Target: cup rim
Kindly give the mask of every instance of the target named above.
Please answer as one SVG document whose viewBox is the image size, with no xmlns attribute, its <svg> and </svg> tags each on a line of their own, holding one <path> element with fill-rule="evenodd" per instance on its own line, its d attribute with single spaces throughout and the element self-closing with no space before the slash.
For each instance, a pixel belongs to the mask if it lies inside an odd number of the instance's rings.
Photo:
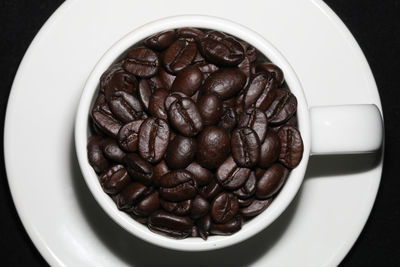
<svg viewBox="0 0 400 267">
<path fill-rule="evenodd" d="M 161 247 L 183 251 L 202 251 L 218 249 L 239 243 L 253 236 L 266 228 L 279 217 L 294 199 L 303 181 L 310 153 L 311 136 L 309 114 L 308 107 L 301 84 L 291 65 L 272 43 L 251 29 L 232 21 L 218 17 L 203 15 L 178 15 L 155 20 L 137 28 L 126 35 L 109 48 L 97 63 L 90 74 L 84 86 L 75 119 L 75 147 L 80 168 L 86 183 L 97 202 L 108 215 L 118 224 L 130 233 L 143 240 Z M 90 109 L 97 91 L 100 78 L 104 71 L 131 47 L 138 42 L 155 33 L 181 27 L 193 27 L 211 29 L 222 31 L 237 37 L 249 43 L 282 69 L 285 75 L 285 79 L 291 91 L 296 97 L 298 102 L 297 113 L 298 125 L 302 136 L 304 148 L 303 157 L 299 165 L 293 169 L 283 187 L 267 209 L 244 224 L 241 230 L 229 236 L 211 236 L 205 241 L 200 238 L 188 238 L 181 240 L 174 239 L 152 232 L 145 226 L 136 221 L 124 212 L 120 211 L 112 200 L 102 189 L 97 175 L 88 161 L 86 148 L 89 128 Z"/>
</svg>

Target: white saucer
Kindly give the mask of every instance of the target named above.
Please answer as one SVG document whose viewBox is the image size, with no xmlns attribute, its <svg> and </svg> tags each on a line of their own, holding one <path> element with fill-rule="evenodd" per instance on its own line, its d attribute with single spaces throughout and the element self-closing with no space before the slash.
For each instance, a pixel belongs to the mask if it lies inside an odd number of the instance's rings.
<svg viewBox="0 0 400 267">
<path fill-rule="evenodd" d="M 77 105 L 85 79 L 99 58 L 111 44 L 136 27 L 157 18 L 181 14 L 206 14 L 227 18 L 249 27 L 258 32 L 280 49 L 295 69 L 303 85 L 309 105 L 371 103 L 381 107 L 376 85 L 365 58 L 352 36 L 335 14 L 321 0 L 276 0 L 248 2 L 239 5 L 232 1 L 203 0 L 199 2 L 172 0 L 167 1 L 107 0 L 69 0 L 50 18 L 31 44 L 17 73 L 9 99 L 5 127 L 5 159 L 9 183 L 17 210 L 28 233 L 45 259 L 53 266 L 245 266 L 336 266 L 351 248 L 366 222 L 374 201 L 381 177 L 382 165 L 381 154 L 315 157 L 311 159 L 303 187 L 296 199 L 282 216 L 270 227 L 249 240 L 235 246 L 217 251 L 194 253 L 177 252 L 153 246 L 128 234 L 110 219 L 97 204 L 91 195 L 80 173 L 75 154 L 73 138 L 73 122 Z"/>
</svg>

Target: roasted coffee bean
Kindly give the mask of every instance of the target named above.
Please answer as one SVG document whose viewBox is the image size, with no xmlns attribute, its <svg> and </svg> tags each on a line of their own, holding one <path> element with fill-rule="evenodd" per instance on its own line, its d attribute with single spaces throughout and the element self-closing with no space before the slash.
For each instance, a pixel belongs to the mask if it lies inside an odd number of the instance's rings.
<svg viewBox="0 0 400 267">
<path fill-rule="evenodd" d="M 131 182 L 131 179 L 128 174 L 127 171 L 124 166 L 120 165 L 114 165 L 102 174 L 101 173 L 100 179 L 100 183 L 104 191 L 109 194 L 115 194 L 119 192 Z"/>
<path fill-rule="evenodd" d="M 239 199 L 247 199 L 253 196 L 256 190 L 256 186 L 257 180 L 255 175 L 254 172 L 251 172 L 251 173 L 245 184 L 241 187 L 233 192 Z"/>
<path fill-rule="evenodd" d="M 225 223 L 222 224 L 212 223 L 210 227 L 210 231 L 212 234 L 221 235 L 230 235 L 240 230 L 242 226 L 243 222 L 243 220 L 241 216 L 237 216 L 233 218 Z"/>
<path fill-rule="evenodd" d="M 281 124 L 290 119 L 293 115 L 297 108 L 297 99 L 293 94 L 288 91 L 281 89 L 276 89 L 275 91 L 274 98 L 272 102 L 266 110 L 265 112 L 269 123 L 274 124 Z"/>
<path fill-rule="evenodd" d="M 238 115 L 236 116 L 240 116 L 244 111 L 245 110 L 243 101 L 244 95 L 245 94 L 241 93 L 236 97 L 236 102 L 234 107 L 235 109 L 235 113 Z"/>
<path fill-rule="evenodd" d="M 278 192 L 283 185 L 287 178 L 289 174 L 289 170 L 279 163 L 275 163 L 265 171 L 261 178 L 257 181 L 256 196 L 259 199 L 265 199 L 269 198 Z"/>
<path fill-rule="evenodd" d="M 218 195 L 213 201 L 211 205 L 210 213 L 214 221 L 218 223 L 225 223 L 234 217 L 237 213 L 239 208 L 238 204 L 237 197 L 232 194 L 224 192 Z"/>
<path fill-rule="evenodd" d="M 170 45 L 164 53 L 163 58 L 163 63 L 166 70 L 171 73 L 175 74 L 187 67 L 193 60 L 197 52 L 197 48 L 195 43 L 187 40 L 182 39 L 178 39 Z"/>
<path fill-rule="evenodd" d="M 166 89 L 160 88 L 156 89 L 154 93 L 150 99 L 149 106 L 148 111 L 149 109 L 150 114 L 155 117 L 160 119 L 167 120 L 167 113 L 164 104 L 165 100 L 169 93 Z"/>
<path fill-rule="evenodd" d="M 200 195 L 207 199 L 209 201 L 211 201 L 223 190 L 220 184 L 214 179 L 210 182 L 210 183 L 200 188 Z"/>
<path fill-rule="evenodd" d="M 200 51 L 197 51 L 197 53 L 195 57 L 192 62 L 192 65 L 196 65 L 196 63 L 204 62 L 205 60 L 203 56 L 201 55 Z"/>
<path fill-rule="evenodd" d="M 249 83 L 251 76 L 251 64 L 248 58 L 249 57 L 245 57 L 242 62 L 238 65 L 238 68 L 244 73 L 246 77 L 246 81 L 244 86 L 242 87 L 245 88 L 246 88 Z"/>
<path fill-rule="evenodd" d="M 188 237 L 192 233 L 193 221 L 188 217 L 178 216 L 161 210 L 157 210 L 151 214 L 148 220 L 148 226 L 151 231 L 160 233 L 169 236 L 180 239 Z"/>
<path fill-rule="evenodd" d="M 191 137 L 197 135 L 203 128 L 203 124 L 202 119 L 197 107 L 193 101 L 193 100 L 187 97 L 184 97 L 173 102 L 168 110 L 168 117 L 170 122 L 176 130 L 185 136 Z"/>
<path fill-rule="evenodd" d="M 199 186 L 203 186 L 208 184 L 213 180 L 214 176 L 212 172 L 205 168 L 204 168 L 196 162 L 192 162 L 189 166 L 186 167 L 186 170 L 192 173 L 196 182 L 197 185 Z"/>
<path fill-rule="evenodd" d="M 252 63 L 257 60 L 258 54 L 257 49 L 248 43 L 244 41 L 239 40 L 239 41 L 242 46 L 245 53 L 245 57 L 249 59 L 250 63 Z"/>
<path fill-rule="evenodd" d="M 198 91 L 193 95 L 192 94 L 191 99 L 196 103 L 197 103 L 200 96 L 200 91 Z"/>
<path fill-rule="evenodd" d="M 203 95 L 199 100 L 197 104 L 200 113 L 203 120 L 203 123 L 205 126 L 217 124 L 220 120 L 223 110 L 222 102 L 220 98 L 217 94 L 213 93 L 210 93 Z"/>
<path fill-rule="evenodd" d="M 188 66 L 177 74 L 176 78 L 173 83 L 170 89 L 174 92 L 181 92 L 187 95 L 188 96 L 192 96 L 198 89 L 202 83 L 203 79 L 203 76 L 201 71 L 195 66 Z"/>
<path fill-rule="evenodd" d="M 185 27 L 176 30 L 176 34 L 178 37 L 179 38 L 192 38 L 197 40 L 199 38 L 203 37 L 205 34 L 200 30 L 195 28 Z"/>
<path fill-rule="evenodd" d="M 213 126 L 208 126 L 201 132 L 197 139 L 197 145 L 198 147 L 196 157 L 199 164 L 203 167 L 209 169 L 215 169 L 221 165 L 228 156 L 231 148 L 229 135 L 227 131 L 221 127 Z"/>
<path fill-rule="evenodd" d="M 103 95 L 105 93 L 105 89 L 107 85 L 116 72 L 123 71 L 124 71 L 122 67 L 122 62 L 117 62 L 113 64 L 101 75 L 100 80 L 100 91 Z M 133 74 L 132 76 L 134 77 Z M 130 73 L 129 75 L 131 75 Z"/>
<path fill-rule="evenodd" d="M 299 131 L 295 127 L 291 126 L 284 126 L 279 129 L 278 134 L 279 140 L 280 138 L 281 148 L 279 156 L 279 161 L 287 167 L 292 168 L 296 167 L 300 162 L 302 158 L 303 152 L 303 142 Z"/>
<path fill-rule="evenodd" d="M 261 109 L 261 110 L 265 111 L 272 102 L 272 99 L 268 95 L 270 91 L 277 88 L 277 84 L 274 78 L 270 74 L 266 73 L 257 73 L 251 80 L 248 87 L 244 90 L 244 99 L 243 97 L 244 108 L 246 109 L 255 104 L 256 107 Z"/>
<path fill-rule="evenodd" d="M 242 208 L 247 207 L 252 203 L 255 198 L 256 197 L 251 197 L 247 199 L 243 199 L 239 198 L 238 199 L 239 208 Z"/>
<path fill-rule="evenodd" d="M 277 161 L 281 152 L 281 142 L 278 136 L 274 131 L 270 130 L 266 133 L 266 137 L 260 148 L 260 161 L 258 162 L 258 166 L 265 169 L 271 166 L 273 163 Z"/>
<path fill-rule="evenodd" d="M 166 110 L 168 111 L 169 107 L 173 104 L 172 103 L 179 99 L 181 100 L 183 97 L 187 97 L 188 96 L 181 92 L 173 92 L 169 94 L 165 99 L 164 105 Z"/>
<path fill-rule="evenodd" d="M 255 131 L 257 134 L 261 143 L 264 141 L 267 131 L 267 127 L 268 125 L 266 115 L 260 110 L 256 108 L 248 108 L 240 115 L 238 123 L 238 127 L 248 127 Z"/>
<path fill-rule="evenodd" d="M 150 48 L 153 49 L 160 51 L 165 49 L 174 41 L 176 37 L 175 32 L 174 30 L 168 30 L 170 31 L 166 31 L 155 34 L 147 38 L 144 42 L 145 45 Z"/>
<path fill-rule="evenodd" d="M 117 119 L 114 116 L 110 110 L 106 102 L 103 103 L 94 107 L 91 114 L 94 122 L 96 125 L 101 131 L 109 136 L 113 137 L 117 137 L 119 131 L 122 126 L 122 123 Z"/>
<path fill-rule="evenodd" d="M 159 193 L 156 191 L 155 191 L 144 198 L 132 208 L 132 213 L 138 216 L 148 216 L 159 208 L 160 204 Z"/>
<path fill-rule="evenodd" d="M 108 101 L 110 101 L 112 96 L 117 92 L 121 91 L 132 95 L 136 93 L 138 82 L 135 76 L 129 73 L 122 69 L 122 67 L 118 67 L 120 68 L 109 76 L 105 78 L 104 82 L 102 83 L 101 87 L 104 91 L 105 96 Z"/>
<path fill-rule="evenodd" d="M 146 185 L 149 185 L 152 181 L 154 173 L 153 172 L 153 166 L 146 161 L 144 160 L 138 155 L 134 153 L 130 153 L 125 156 L 124 161 L 126 167 L 129 174 L 132 178 L 132 179 L 142 183 Z"/>
<path fill-rule="evenodd" d="M 256 177 L 257 180 L 259 180 L 263 175 L 266 170 L 267 169 L 257 168 L 254 170 L 254 173 Z"/>
<path fill-rule="evenodd" d="M 256 132 L 251 129 L 247 127 L 243 127 L 235 129 L 232 133 L 231 144 L 232 155 L 236 163 L 239 167 L 250 168 L 256 165 L 260 158 L 260 142 Z"/>
<path fill-rule="evenodd" d="M 186 137 L 178 135 L 168 145 L 165 156 L 165 160 L 170 169 L 183 169 L 187 167 L 193 160 L 196 154 L 197 144 L 196 146 L 196 141 L 194 138 Z"/>
<path fill-rule="evenodd" d="M 87 148 L 88 155 L 88 159 L 90 164 L 97 173 L 99 173 L 103 172 L 108 169 L 109 165 L 108 161 L 105 157 L 101 148 L 101 144 L 103 139 L 99 136 L 91 136 L 88 141 Z"/>
<path fill-rule="evenodd" d="M 196 63 L 195 66 L 199 68 L 203 75 L 203 79 L 207 79 L 210 75 L 220 69 L 215 65 L 206 61 L 200 61 Z"/>
<path fill-rule="evenodd" d="M 208 201 L 199 195 L 197 195 L 194 199 L 192 203 L 192 206 L 190 216 L 193 219 L 197 219 L 202 217 L 206 215 L 208 212 L 210 208 L 210 205 Z"/>
<path fill-rule="evenodd" d="M 191 235 L 189 236 L 194 237 L 198 237 L 199 235 L 198 228 L 195 224 L 192 228 Z"/>
<path fill-rule="evenodd" d="M 144 185 L 140 183 L 134 182 L 136 183 L 131 183 L 124 188 L 116 197 L 116 201 L 118 209 L 123 210 L 130 210 L 134 204 L 136 204 L 139 200 L 143 198 L 148 190 L 148 188 Z"/>
<path fill-rule="evenodd" d="M 153 170 L 154 170 L 153 184 L 156 186 L 159 186 L 160 184 L 160 180 L 162 176 L 170 171 L 165 161 L 163 160 L 156 165 L 155 165 Z"/>
<path fill-rule="evenodd" d="M 229 190 L 234 190 L 239 188 L 243 185 L 244 185 L 248 178 L 251 172 L 251 169 L 238 167 L 236 163 L 233 158 L 234 157 L 230 157 L 225 160 L 225 161 L 218 169 L 216 175 L 217 179 L 221 185 L 225 188 Z"/>
<path fill-rule="evenodd" d="M 200 51 L 205 58 L 209 61 L 217 65 L 224 66 L 235 66 L 241 62 L 244 57 L 244 53 L 243 48 L 237 40 L 230 36 L 228 36 L 221 32 L 212 31 L 207 33 L 204 37 L 200 39 L 199 43 L 199 47 Z"/>
<path fill-rule="evenodd" d="M 187 215 L 191 212 L 192 204 L 193 200 L 191 199 L 186 200 L 178 202 L 172 202 L 161 199 L 160 198 L 160 203 L 163 209 L 170 213 L 181 216 L 186 215 Z"/>
<path fill-rule="evenodd" d="M 159 191 L 162 198 L 169 201 L 181 201 L 193 198 L 197 192 L 194 181 L 193 175 L 189 172 L 185 170 L 174 170 L 162 176 L 160 180 L 160 187 Z"/>
<path fill-rule="evenodd" d="M 140 127 L 143 122 L 143 120 L 138 120 L 128 123 L 121 127 L 121 128 L 118 134 L 118 142 L 121 148 L 126 151 L 129 152 L 134 152 L 137 150 L 139 139 L 139 131 Z"/>
<path fill-rule="evenodd" d="M 176 78 L 176 76 L 169 73 L 163 68 L 160 68 L 158 76 L 163 85 L 162 88 L 168 89 L 168 91 L 171 87 Z"/>
<path fill-rule="evenodd" d="M 109 159 L 115 162 L 122 163 L 125 156 L 126 155 L 124 151 L 122 151 L 120 147 L 118 145 L 115 139 L 108 138 L 104 140 L 103 139 L 102 146 L 104 155 Z"/>
<path fill-rule="evenodd" d="M 221 117 L 221 119 L 218 125 L 219 126 L 225 129 L 230 132 L 231 131 L 234 129 L 237 123 L 236 114 L 233 108 L 229 105 L 225 103 L 223 105 L 223 111 Z"/>
<path fill-rule="evenodd" d="M 159 68 L 159 58 L 155 52 L 148 48 L 142 47 L 137 47 L 127 53 L 127 58 L 123 64 L 124 69 L 130 73 L 143 78 L 154 76 L 158 72 Z"/>
<path fill-rule="evenodd" d="M 272 197 L 268 199 L 263 200 L 255 199 L 253 200 L 250 205 L 247 206 L 240 209 L 239 212 L 242 215 L 247 218 L 256 216 L 257 215 L 264 211 L 264 210 L 268 208 L 272 201 Z"/>
<path fill-rule="evenodd" d="M 116 118 L 125 123 L 130 122 L 137 119 L 140 119 L 142 116 L 143 109 L 141 104 L 138 99 L 134 96 L 123 91 L 115 91 L 109 102 L 109 107 L 111 111 L 115 116 Z"/>
<path fill-rule="evenodd" d="M 217 93 L 223 100 L 227 99 L 233 96 L 242 89 L 245 84 L 246 80 L 246 75 L 238 68 L 226 68 L 215 71 L 211 74 L 205 81 L 201 88 L 202 92 L 206 93 L 209 92 Z"/>
<path fill-rule="evenodd" d="M 139 152 L 142 158 L 151 163 L 156 163 L 160 161 L 164 155 L 168 145 L 169 141 L 169 137 L 170 131 L 169 126 L 164 120 L 152 117 L 145 120 L 142 124 L 139 131 L 139 141 L 138 146 Z"/>
<path fill-rule="evenodd" d="M 147 110 L 148 110 L 150 101 L 153 91 L 148 81 L 149 80 L 141 79 L 138 86 L 138 97 L 140 101 L 145 108 Z"/>
<path fill-rule="evenodd" d="M 284 76 L 283 72 L 279 67 L 272 63 L 264 62 L 258 62 L 256 65 L 256 69 L 255 69 L 257 73 L 260 72 L 267 72 L 271 73 L 277 82 L 280 86 L 283 84 L 284 80 Z"/>
</svg>

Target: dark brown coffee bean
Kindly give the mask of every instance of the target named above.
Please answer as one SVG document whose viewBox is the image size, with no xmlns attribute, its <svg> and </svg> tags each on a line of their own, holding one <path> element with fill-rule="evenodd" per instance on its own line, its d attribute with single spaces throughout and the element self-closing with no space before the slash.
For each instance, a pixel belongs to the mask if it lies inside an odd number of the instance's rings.
<svg viewBox="0 0 400 267">
<path fill-rule="evenodd" d="M 119 192 L 130 183 L 131 183 L 131 179 L 128 174 L 127 171 L 124 166 L 120 165 L 114 165 L 105 172 L 100 176 L 100 183 L 104 191 L 109 194 L 115 194 Z"/>
<path fill-rule="evenodd" d="M 181 201 L 193 198 L 196 195 L 197 191 L 195 187 L 193 175 L 189 172 L 185 170 L 175 170 L 168 173 L 161 177 L 160 182 L 160 187 L 159 191 L 162 198 L 169 201 Z"/>
<path fill-rule="evenodd" d="M 199 68 L 203 75 L 203 79 L 207 79 L 211 74 L 220 69 L 215 65 L 206 61 L 200 61 L 196 63 L 195 66 Z"/>
<path fill-rule="evenodd" d="M 123 64 L 124 69 L 130 73 L 143 78 L 154 76 L 158 72 L 159 68 L 159 58 L 155 52 L 148 48 L 142 47 L 137 47 L 127 53 L 127 58 Z"/>
<path fill-rule="evenodd" d="M 256 196 L 259 199 L 265 199 L 269 198 L 278 192 L 283 185 L 287 178 L 289 174 L 289 170 L 279 163 L 275 163 L 269 168 L 264 172 L 263 176 L 259 179 L 257 183 Z"/>
<path fill-rule="evenodd" d="M 244 73 L 238 68 L 225 68 L 214 72 L 207 78 L 201 88 L 202 92 L 206 93 L 211 92 L 218 94 L 224 100 L 229 98 L 233 96 L 242 89 L 246 81 L 246 77 Z"/>
<path fill-rule="evenodd" d="M 239 208 L 238 204 L 237 197 L 231 194 L 224 192 L 222 193 L 221 193 L 215 198 L 211 204 L 211 208 L 210 213 L 214 221 L 218 223 L 225 223 L 233 218 L 237 213 Z"/>
<path fill-rule="evenodd" d="M 160 161 L 164 155 L 168 145 L 169 141 L 169 137 L 170 131 L 169 126 L 164 120 L 151 117 L 145 120 L 142 124 L 140 128 L 139 135 L 139 152 L 142 158 L 151 163 L 155 163 Z"/>
<path fill-rule="evenodd" d="M 179 38 L 192 38 L 196 40 L 201 37 L 203 37 L 205 34 L 200 30 L 195 28 L 185 27 L 184 28 L 180 28 L 176 30 L 176 34 L 178 37 Z"/>
<path fill-rule="evenodd" d="M 193 219 L 197 219 L 202 217 L 206 215 L 208 212 L 210 208 L 210 205 L 208 201 L 199 195 L 197 195 L 194 199 L 192 203 L 192 206 L 190 216 Z"/>
<path fill-rule="evenodd" d="M 244 86 L 242 87 L 245 88 L 246 88 L 250 81 L 251 75 L 251 64 L 248 58 L 249 57 L 245 57 L 242 62 L 238 65 L 238 68 L 244 73 L 246 77 L 246 81 Z"/>
<path fill-rule="evenodd" d="M 174 92 L 181 92 L 187 95 L 188 96 L 192 96 L 198 89 L 202 83 L 203 79 L 203 76 L 201 71 L 195 66 L 188 66 L 177 74 L 176 78 L 173 83 L 171 89 Z"/>
<path fill-rule="evenodd" d="M 283 84 L 284 80 L 284 76 L 283 72 L 279 67 L 272 63 L 264 62 L 258 62 L 256 65 L 256 69 L 255 69 L 257 73 L 260 72 L 267 72 L 271 73 L 277 82 L 280 86 Z"/>
<path fill-rule="evenodd" d="M 105 77 L 101 83 L 101 87 L 103 90 L 107 101 L 110 101 L 112 96 L 117 92 L 121 91 L 133 95 L 136 93 L 138 82 L 135 76 L 127 72 L 120 67 L 110 75 Z"/>
<path fill-rule="evenodd" d="M 214 176 L 212 172 L 207 169 L 204 168 L 196 162 L 192 162 L 189 166 L 186 167 L 186 170 L 192 173 L 196 182 L 197 185 L 199 186 L 203 186 L 208 184 L 213 180 Z"/>
<path fill-rule="evenodd" d="M 196 157 L 199 164 L 205 168 L 210 169 L 215 169 L 219 167 L 224 161 L 228 157 L 231 148 L 229 135 L 227 131 L 220 127 L 213 126 L 209 126 L 200 133 L 197 139 L 197 145 L 198 147 Z"/>
<path fill-rule="evenodd" d="M 192 138 L 186 137 L 178 135 L 168 145 L 165 156 L 165 160 L 170 169 L 183 169 L 187 167 L 193 160 L 196 154 L 197 145 L 196 144 L 196 140 Z"/>
<path fill-rule="evenodd" d="M 168 117 L 170 122 L 176 130 L 185 136 L 191 137 L 197 135 L 203 128 L 203 124 L 202 119 L 197 107 L 191 98 L 186 97 L 186 98 L 177 99 L 176 101 L 172 103 L 168 111 Z"/>
<path fill-rule="evenodd" d="M 151 231 L 159 233 L 176 238 L 182 239 L 187 237 L 191 234 L 193 225 L 193 221 L 188 217 L 178 216 L 161 210 L 157 210 L 150 215 L 148 222 L 148 226 Z"/>
<path fill-rule="evenodd" d="M 186 215 L 187 215 L 191 212 L 192 204 L 193 200 L 191 199 L 186 200 L 178 202 L 172 202 L 161 199 L 160 198 L 160 203 L 163 209 L 170 213 L 181 216 Z"/>
<path fill-rule="evenodd" d="M 195 225 L 192 227 L 192 231 L 190 236 L 193 237 L 199 237 L 198 227 Z"/>
<path fill-rule="evenodd" d="M 193 60 L 197 52 L 197 48 L 195 43 L 182 39 L 178 39 L 170 45 L 164 53 L 163 59 L 163 63 L 166 70 L 171 73 L 177 73 L 182 70 L 190 64 Z"/>
<path fill-rule="evenodd" d="M 155 186 L 159 186 L 160 184 L 160 180 L 162 176 L 170 171 L 165 161 L 163 160 L 162 160 L 155 166 L 154 167 L 154 172 L 153 183 Z"/>
<path fill-rule="evenodd" d="M 237 123 L 237 121 L 236 114 L 233 108 L 229 105 L 225 103 L 223 105 L 223 110 L 220 121 L 217 125 L 223 128 L 230 132 L 231 131 L 234 129 Z"/>
<path fill-rule="evenodd" d="M 156 191 L 153 192 L 145 197 L 138 203 L 133 207 L 132 212 L 134 214 L 138 216 L 148 216 L 159 208 L 160 204 L 159 193 Z"/>
<path fill-rule="evenodd" d="M 173 92 L 169 94 L 165 99 L 164 105 L 166 110 L 168 111 L 169 107 L 173 104 L 172 103 L 179 99 L 181 100 L 183 97 L 187 97 L 188 96 L 181 92 Z"/>
<path fill-rule="evenodd" d="M 123 91 L 116 91 L 112 96 L 109 102 L 109 107 L 111 111 L 115 116 L 119 120 L 126 123 L 138 119 L 142 118 L 143 109 L 141 104 L 137 98 L 132 95 L 127 93 Z"/>
<path fill-rule="evenodd" d="M 258 163 L 260 156 L 260 142 L 256 132 L 251 129 L 246 127 L 244 127 L 235 129 L 232 133 L 231 144 L 232 155 L 236 163 L 239 167 L 250 168 L 254 166 Z"/>
<path fill-rule="evenodd" d="M 203 95 L 199 100 L 197 104 L 200 113 L 203 120 L 203 123 L 205 126 L 217 124 L 220 120 L 223 110 L 222 101 L 218 95 L 214 93 L 210 93 Z"/>
<path fill-rule="evenodd" d="M 269 123 L 274 124 L 279 124 L 283 123 L 292 117 L 297 108 L 297 99 L 293 94 L 288 91 L 281 89 L 275 89 L 275 96 L 272 102 L 266 110 L 265 112 Z"/>
<path fill-rule="evenodd" d="M 245 53 L 246 58 L 248 58 L 250 62 L 251 63 L 252 63 L 257 60 L 258 54 L 257 49 L 256 49 L 248 43 L 244 41 L 239 40 L 239 41 L 242 46 Z"/>
<path fill-rule="evenodd" d="M 101 148 L 101 145 L 103 138 L 99 136 L 90 136 L 88 142 L 87 147 L 88 159 L 90 164 L 97 173 L 99 173 L 103 172 L 108 169 L 109 165 L 108 161 L 105 157 Z"/>
<path fill-rule="evenodd" d="M 255 198 L 256 197 L 251 197 L 247 199 L 243 199 L 239 198 L 238 199 L 239 208 L 242 208 L 247 207 L 252 203 Z"/>
<path fill-rule="evenodd" d="M 132 179 L 142 183 L 146 185 L 149 185 L 152 181 L 154 173 L 153 172 L 153 166 L 146 161 L 144 160 L 138 155 L 134 153 L 130 153 L 125 156 L 124 162 L 128 172 Z"/>
<path fill-rule="evenodd" d="M 166 31 L 155 34 L 147 38 L 144 42 L 145 45 L 150 48 L 153 49 L 160 51 L 165 49 L 174 41 L 176 37 L 175 32 L 174 30 L 168 30 L 170 31 Z"/>
<path fill-rule="evenodd" d="M 300 162 L 302 158 L 303 152 L 303 142 L 299 131 L 295 127 L 291 126 L 284 126 L 279 129 L 278 134 L 279 140 L 280 138 L 281 148 L 279 156 L 279 161 L 283 164 L 289 168 L 293 168 L 297 166 Z"/>
<path fill-rule="evenodd" d="M 254 173 L 256 177 L 257 181 L 258 180 L 262 177 L 266 170 L 267 169 L 257 168 L 254 170 Z"/>
<path fill-rule="evenodd" d="M 207 199 L 209 201 L 211 201 L 223 190 L 220 184 L 214 179 L 210 182 L 210 183 L 200 188 L 200 195 Z"/>
<path fill-rule="evenodd" d="M 199 44 L 199 49 L 203 56 L 209 61 L 217 65 L 226 66 L 235 66 L 241 62 L 244 57 L 244 53 L 243 48 L 239 42 L 235 39 L 220 32 L 212 31 L 208 33 L 204 37 L 200 39 Z"/>
<path fill-rule="evenodd" d="M 147 110 L 148 110 L 150 101 L 153 91 L 148 81 L 149 80 L 141 79 L 138 86 L 138 97 L 143 106 Z"/>
<path fill-rule="evenodd" d="M 272 198 L 271 198 L 263 200 L 255 199 L 251 202 L 251 204 L 246 207 L 240 209 L 240 214 L 247 218 L 256 216 L 257 215 L 264 211 L 264 210 L 268 208 L 272 201 Z"/>
<path fill-rule="evenodd" d="M 200 237 L 204 240 L 208 240 L 207 239 L 210 233 L 209 232 L 211 226 L 212 220 L 211 222 L 211 217 L 208 215 L 205 216 L 201 218 L 196 221 L 196 225 L 197 225 Z"/>
<path fill-rule="evenodd" d="M 240 230 L 242 226 L 243 222 L 243 220 L 241 216 L 237 216 L 233 218 L 225 223 L 222 224 L 212 223 L 210 227 L 210 231 L 212 234 L 221 235 L 230 235 Z"/>
<path fill-rule="evenodd" d="M 240 115 L 238 123 L 238 127 L 248 127 L 255 131 L 257 134 L 261 143 L 264 141 L 267 131 L 267 124 L 268 126 L 266 115 L 260 110 L 256 108 L 248 108 Z"/>
<path fill-rule="evenodd" d="M 123 71 L 124 71 L 122 67 L 122 62 L 117 62 L 113 64 L 101 75 L 100 80 L 100 91 L 103 95 L 105 93 L 105 89 L 107 85 L 116 72 Z M 132 76 L 134 77 L 133 74 Z M 131 75 L 130 73 L 129 75 Z"/>
<path fill-rule="evenodd" d="M 239 188 L 243 185 L 244 185 L 248 178 L 251 172 L 251 169 L 238 167 L 236 163 L 233 158 L 234 157 L 230 157 L 225 160 L 225 161 L 218 169 L 216 175 L 217 179 L 221 185 L 225 188 L 229 190 L 234 190 Z"/>
<path fill-rule="evenodd" d="M 116 197 L 116 202 L 119 210 L 130 210 L 139 200 L 143 198 L 148 190 L 148 188 L 144 185 L 140 183 L 134 182 L 136 183 L 131 183 L 124 188 Z"/>
<path fill-rule="evenodd" d="M 158 76 L 161 81 L 163 85 L 162 88 L 168 89 L 168 91 L 171 87 L 176 78 L 176 76 L 169 73 L 163 68 L 160 68 Z"/>
<path fill-rule="evenodd" d="M 148 109 L 151 115 L 155 117 L 160 119 L 167 120 L 167 112 L 166 112 L 164 104 L 165 100 L 169 93 L 166 89 L 160 88 L 156 89 L 151 98 L 150 97 L 149 107 Z"/>
<path fill-rule="evenodd" d="M 129 152 L 134 152 L 137 150 L 139 138 L 139 131 L 140 127 L 143 122 L 143 120 L 138 120 L 128 123 L 121 127 L 121 128 L 118 134 L 118 142 L 121 148 L 126 151 Z"/>
<path fill-rule="evenodd" d="M 117 137 L 119 131 L 122 126 L 122 123 L 117 119 L 114 116 L 110 110 L 106 102 L 105 101 L 104 96 L 100 95 L 99 98 L 96 102 L 91 114 L 94 122 L 99 129 L 104 133 L 109 136 L 113 137 Z"/>
<path fill-rule="evenodd" d="M 241 187 L 233 192 L 239 199 L 247 199 L 253 196 L 256 190 L 256 186 L 257 180 L 255 175 L 254 172 L 251 172 L 251 173 L 245 184 Z"/>
<path fill-rule="evenodd" d="M 275 162 L 278 160 L 281 150 L 281 142 L 277 134 L 273 131 L 269 130 L 264 141 L 261 146 L 260 151 L 260 160 L 258 164 L 258 166 L 265 169 L 269 167 Z"/>
<path fill-rule="evenodd" d="M 126 155 L 124 151 L 122 151 L 120 147 L 118 145 L 115 139 L 108 138 L 104 140 L 103 139 L 102 146 L 104 155 L 109 159 L 115 162 L 122 163 L 125 156 Z"/>
<path fill-rule="evenodd" d="M 265 73 L 257 73 L 251 80 L 248 87 L 244 90 L 244 99 L 243 97 L 244 108 L 246 109 L 255 104 L 257 108 L 259 108 L 264 111 L 265 111 L 272 101 L 271 97 L 267 97 L 270 91 L 277 88 L 277 84 L 273 77 L 269 74 Z"/>
</svg>

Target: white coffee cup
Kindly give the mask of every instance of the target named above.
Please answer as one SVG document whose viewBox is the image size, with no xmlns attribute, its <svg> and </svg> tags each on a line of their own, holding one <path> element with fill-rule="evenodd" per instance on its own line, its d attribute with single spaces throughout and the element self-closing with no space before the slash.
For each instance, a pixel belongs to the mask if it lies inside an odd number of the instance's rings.
<svg viewBox="0 0 400 267">
<path fill-rule="evenodd" d="M 195 15 L 185 15 L 165 18 L 144 25 L 131 32 L 113 45 L 103 56 L 94 68 L 87 80 L 80 101 L 75 124 L 75 140 L 77 157 L 85 180 L 91 192 L 99 204 L 112 219 L 129 232 L 142 239 L 156 245 L 171 249 L 186 251 L 203 251 L 221 248 L 241 242 L 256 234 L 271 224 L 286 209 L 297 193 L 303 181 L 310 155 L 323 154 L 343 154 L 373 152 L 379 150 L 382 144 L 383 124 L 380 112 L 375 105 L 353 105 L 309 107 L 304 96 L 303 89 L 295 72 L 282 54 L 266 39 L 250 29 L 231 21 L 215 17 Z M 200 238 L 187 238 L 183 240 L 178 240 L 163 236 L 152 232 L 145 226 L 136 221 L 124 212 L 120 211 L 112 200 L 102 189 L 98 180 L 98 176 L 88 162 L 86 145 L 90 130 L 89 123 L 90 111 L 99 89 L 99 83 L 102 73 L 113 63 L 119 59 L 131 47 L 140 41 L 153 34 L 166 30 L 182 27 L 195 27 L 222 31 L 237 37 L 249 43 L 257 49 L 283 70 L 286 82 L 298 101 L 297 118 L 304 145 L 303 159 L 297 167 L 291 171 L 290 175 L 282 189 L 267 209 L 259 215 L 245 223 L 240 231 L 230 236 L 210 236 L 206 242 Z"/>
</svg>

